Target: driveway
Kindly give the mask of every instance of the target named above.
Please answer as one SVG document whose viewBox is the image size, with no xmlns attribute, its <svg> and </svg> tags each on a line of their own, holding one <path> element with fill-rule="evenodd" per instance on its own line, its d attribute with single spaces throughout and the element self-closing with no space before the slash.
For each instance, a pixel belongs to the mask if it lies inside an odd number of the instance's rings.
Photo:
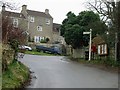
<svg viewBox="0 0 120 90">
<path fill-rule="evenodd" d="M 30 70 L 34 72 L 32 75 L 33 77 L 37 77 L 35 78 L 33 78 L 31 82 L 31 85 L 26 88 L 118 88 L 118 75 L 117 73 L 113 73 L 109 72 L 99 69 L 92 67 L 86 66 L 86 65 L 71 61 L 65 57 L 63 56 L 45 56 L 29 55 L 25 55 L 23 59 L 20 59 L 20 61 L 30 68 Z"/>
</svg>

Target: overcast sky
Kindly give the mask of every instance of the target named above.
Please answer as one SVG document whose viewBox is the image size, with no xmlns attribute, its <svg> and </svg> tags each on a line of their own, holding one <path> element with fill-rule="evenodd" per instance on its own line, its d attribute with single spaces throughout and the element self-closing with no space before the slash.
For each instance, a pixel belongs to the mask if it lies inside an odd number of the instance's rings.
<svg viewBox="0 0 120 90">
<path fill-rule="evenodd" d="M 65 18 L 66 18 L 66 14 L 70 11 L 71 11 L 77 15 L 78 15 L 78 13 L 84 10 L 86 10 L 85 6 L 85 2 L 87 2 L 87 0 L 2 0 L 5 1 L 10 1 L 14 3 L 20 7 L 24 4 L 27 5 L 27 9 L 32 10 L 44 12 L 46 10 L 44 9 L 49 9 L 49 12 L 53 18 L 53 22 L 56 23 L 60 23 L 60 25 Z M 21 9 L 17 11 L 19 11 L 22 9 L 20 8 Z"/>
</svg>

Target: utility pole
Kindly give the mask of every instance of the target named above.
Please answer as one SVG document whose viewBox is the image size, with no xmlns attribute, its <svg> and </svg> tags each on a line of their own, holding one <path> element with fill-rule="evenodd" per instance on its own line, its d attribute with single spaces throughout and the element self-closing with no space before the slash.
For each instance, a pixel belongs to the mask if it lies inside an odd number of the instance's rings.
<svg viewBox="0 0 120 90">
<path fill-rule="evenodd" d="M 118 54 L 117 56 L 118 52 L 118 41 L 119 27 L 119 13 L 120 5 L 120 1 L 116 0 L 115 5 L 116 3 L 115 15 L 114 14 L 115 18 L 114 16 L 115 20 L 115 30 L 116 28 L 115 37 L 115 61 L 119 60 L 118 59 Z"/>
<path fill-rule="evenodd" d="M 92 39 L 91 41 L 92 37 L 92 29 L 90 29 L 90 36 L 89 49 L 89 62 L 91 59 L 91 49 Z"/>
<path fill-rule="evenodd" d="M 115 34 L 115 61 L 117 61 L 117 48 L 118 38 L 117 31 Z"/>
<path fill-rule="evenodd" d="M 92 29 L 90 29 L 90 32 L 83 32 L 83 34 L 89 34 L 90 35 L 89 46 L 89 62 L 91 59 L 91 49 L 92 39 L 91 41 L 92 37 Z"/>
</svg>

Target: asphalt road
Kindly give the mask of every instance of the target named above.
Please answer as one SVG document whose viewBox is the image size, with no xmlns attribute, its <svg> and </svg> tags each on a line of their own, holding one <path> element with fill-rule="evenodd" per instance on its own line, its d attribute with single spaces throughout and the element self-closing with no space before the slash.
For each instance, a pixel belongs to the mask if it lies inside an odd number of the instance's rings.
<svg viewBox="0 0 120 90">
<path fill-rule="evenodd" d="M 45 56 L 29 55 L 25 55 L 23 59 L 20 59 L 20 61 L 24 63 L 24 64 L 30 68 L 30 70 L 34 72 L 32 75 L 33 78 L 31 82 L 31 86 L 30 84 L 27 88 L 118 88 L 118 75 L 117 73 L 113 73 L 109 72 L 99 69 L 92 67 L 91 67 L 71 61 L 67 59 L 63 56 Z"/>
</svg>

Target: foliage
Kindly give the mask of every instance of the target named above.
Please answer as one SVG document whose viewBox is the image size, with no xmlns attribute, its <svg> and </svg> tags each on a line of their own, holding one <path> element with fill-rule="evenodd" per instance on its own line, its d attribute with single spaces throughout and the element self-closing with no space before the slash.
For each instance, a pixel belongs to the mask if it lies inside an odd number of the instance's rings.
<svg viewBox="0 0 120 90">
<path fill-rule="evenodd" d="M 65 40 L 68 45 L 72 45 L 73 48 L 79 48 L 83 46 L 87 46 L 89 41 L 89 35 L 83 35 L 83 32 L 89 32 L 90 28 L 93 30 L 93 37 L 97 35 L 95 34 L 103 34 L 104 30 L 108 29 L 107 28 L 104 22 L 101 21 L 99 15 L 95 13 L 92 11 L 82 11 L 82 13 L 81 11 L 77 17 L 74 13 L 70 12 L 67 13 L 67 18 L 63 20 L 61 27 L 61 35 L 65 37 Z"/>
<path fill-rule="evenodd" d="M 93 11 L 84 11 L 80 12 L 77 18 L 78 22 L 80 26 L 86 26 L 93 22 L 98 21 L 100 21 L 99 15 L 94 13 Z"/>
<path fill-rule="evenodd" d="M 47 43 L 49 41 L 51 40 L 48 38 L 45 39 Z"/>
<path fill-rule="evenodd" d="M 3 43 L 7 43 L 8 41 L 8 37 L 9 33 L 13 26 L 12 25 L 10 22 L 10 18 L 6 17 L 2 17 L 2 41 Z"/>
<path fill-rule="evenodd" d="M 8 44 L 12 47 L 11 48 L 15 50 L 15 52 L 14 59 L 16 57 L 18 50 L 18 44 L 24 44 L 26 41 L 26 34 L 24 32 L 24 30 L 23 30 L 18 27 L 19 28 L 14 27 L 12 23 L 12 18 L 11 20 L 8 14 L 8 17 L 4 17 L 3 15 L 2 20 L 2 40 L 4 44 Z M 4 16 L 4 11 L 3 14 Z"/>
<path fill-rule="evenodd" d="M 44 38 L 46 39 L 41 39 L 40 43 L 46 43 L 51 39 L 48 38 Z"/>
<path fill-rule="evenodd" d="M 30 36 L 28 36 L 28 42 L 34 42 L 34 38 L 30 38 Z"/>
<path fill-rule="evenodd" d="M 19 42 L 17 40 L 13 39 L 14 40 L 10 40 L 10 44 L 13 49 L 17 51 L 18 49 Z"/>
<path fill-rule="evenodd" d="M 2 73 L 2 88 L 5 89 L 10 88 L 8 89 L 12 88 L 10 89 L 19 88 L 23 87 L 23 85 L 29 78 L 29 73 L 30 75 L 28 68 L 22 64 L 23 63 L 17 62 L 16 61 L 7 67 L 10 68 L 6 71 Z"/>
<path fill-rule="evenodd" d="M 113 2 L 111 2 L 107 0 L 106 1 L 104 0 L 95 0 L 91 2 L 89 0 L 88 4 L 88 8 L 95 11 L 100 14 L 103 18 L 101 19 L 103 20 L 107 23 L 109 28 L 108 32 L 110 33 L 107 39 L 109 47 L 114 47 L 114 43 L 117 43 L 117 40 L 119 44 L 120 42 L 120 21 L 119 23 L 120 19 L 120 1 L 116 0 L 118 1 L 114 0 L 111 1 Z M 120 46 L 119 45 L 116 47 L 119 47 L 118 50 L 119 52 L 117 52 L 118 54 L 120 51 Z M 115 38 L 115 34 L 116 32 L 118 36 L 116 37 L 118 38 Z M 120 54 L 119 54 L 117 58 L 119 58 Z"/>
<path fill-rule="evenodd" d="M 73 48 L 77 48 L 76 47 L 78 48 L 82 46 L 83 46 L 83 37 L 81 37 L 82 35 L 83 29 L 77 24 L 75 25 L 71 25 L 69 29 L 68 27 L 65 33 L 65 40 L 68 45 L 72 45 Z"/>
<path fill-rule="evenodd" d="M 19 27 L 17 28 L 14 27 L 12 23 L 12 20 L 8 17 L 10 16 L 6 17 L 3 16 L 2 19 L 2 39 L 3 43 L 7 43 L 13 40 L 14 39 L 18 41 L 20 45 L 21 44 L 25 43 L 26 34 L 25 36 L 24 31 L 25 30 L 20 29 Z M 3 14 L 4 16 L 4 13 Z"/>
</svg>

